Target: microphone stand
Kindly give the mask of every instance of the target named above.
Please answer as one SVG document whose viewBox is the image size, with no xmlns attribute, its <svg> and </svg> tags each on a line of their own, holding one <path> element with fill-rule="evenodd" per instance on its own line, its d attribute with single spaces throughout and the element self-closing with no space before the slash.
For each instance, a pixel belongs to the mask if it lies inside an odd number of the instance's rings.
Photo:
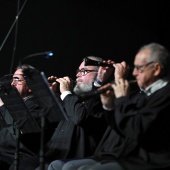
<svg viewBox="0 0 170 170">
<path fill-rule="evenodd" d="M 16 122 L 15 127 L 16 142 L 16 151 L 14 157 L 14 170 L 19 170 L 19 164 L 20 156 L 19 152 L 20 146 L 20 131 L 19 126 L 18 128 L 16 121 L 15 124 Z"/>
<path fill-rule="evenodd" d="M 25 0 L 25 1 L 22 6 L 20 10 L 16 16 L 14 21 L 9 30 L 7 34 L 0 47 L 0 53 L 2 49 L 9 36 L 12 31 L 12 30 L 17 22 L 20 15 L 26 4 L 28 0 Z M 12 60 L 10 72 L 12 71 L 13 61 L 14 60 L 12 57 Z M 16 33 L 17 31 L 17 26 L 16 28 Z M 19 3 L 18 1 L 18 5 L 19 7 Z M 15 41 L 16 43 L 16 38 Z"/>
<path fill-rule="evenodd" d="M 45 123 L 46 125 L 45 121 L 45 117 L 44 113 L 42 113 L 41 120 L 41 138 L 40 142 L 41 140 L 40 147 L 40 151 L 39 160 L 40 166 L 40 170 L 44 170 L 45 166 L 44 151 L 44 146 L 45 132 Z"/>
<path fill-rule="evenodd" d="M 18 28 L 18 20 L 17 20 L 15 29 L 14 42 L 13 52 L 11 62 L 10 74 L 11 72 L 12 74 L 12 70 L 15 56 L 17 44 L 17 40 Z M 19 11 L 20 1 L 20 0 L 18 0 L 17 7 L 17 15 Z"/>
</svg>

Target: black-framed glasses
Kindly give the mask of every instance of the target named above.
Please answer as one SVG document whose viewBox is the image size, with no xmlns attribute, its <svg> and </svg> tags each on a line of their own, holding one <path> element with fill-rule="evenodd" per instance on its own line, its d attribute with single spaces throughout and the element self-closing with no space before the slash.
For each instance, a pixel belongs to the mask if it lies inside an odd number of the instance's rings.
<svg viewBox="0 0 170 170">
<path fill-rule="evenodd" d="M 134 65 L 134 69 L 135 69 L 139 72 L 141 72 L 139 73 L 143 72 L 144 68 L 156 62 L 152 61 L 145 64 L 141 65 Z"/>
<path fill-rule="evenodd" d="M 89 72 L 98 72 L 98 70 L 89 70 L 82 68 L 80 71 L 79 69 L 75 72 L 78 74 L 79 73 L 83 76 L 87 75 Z"/>
<path fill-rule="evenodd" d="M 11 79 L 11 83 L 14 82 L 16 84 L 23 82 L 25 82 L 25 80 L 23 79 L 19 79 L 18 77 L 14 77 Z"/>
</svg>

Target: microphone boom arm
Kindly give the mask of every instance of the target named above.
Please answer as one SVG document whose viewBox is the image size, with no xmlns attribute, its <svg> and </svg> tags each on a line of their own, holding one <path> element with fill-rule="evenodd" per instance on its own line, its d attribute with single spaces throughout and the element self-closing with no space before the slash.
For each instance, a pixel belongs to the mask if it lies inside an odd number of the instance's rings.
<svg viewBox="0 0 170 170">
<path fill-rule="evenodd" d="M 19 17 L 23 9 L 27 2 L 27 0 L 25 0 L 25 1 L 21 8 L 19 12 L 15 18 L 15 19 L 7 34 L 5 38 L 0 47 L 0 53 L 4 45 L 12 30 L 18 20 Z"/>
<path fill-rule="evenodd" d="M 47 52 L 43 52 L 31 54 L 21 59 L 20 58 L 19 65 L 23 64 L 21 63 L 27 59 L 38 56 L 44 56 L 44 58 L 48 58 L 47 59 L 51 57 L 52 55 L 53 57 L 53 52 L 51 51 L 45 51 Z"/>
</svg>

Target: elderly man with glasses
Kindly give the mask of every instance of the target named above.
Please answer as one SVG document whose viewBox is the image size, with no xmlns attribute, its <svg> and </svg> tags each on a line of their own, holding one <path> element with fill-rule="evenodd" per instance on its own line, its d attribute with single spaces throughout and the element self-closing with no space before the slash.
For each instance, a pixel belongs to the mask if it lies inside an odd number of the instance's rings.
<svg viewBox="0 0 170 170">
<path fill-rule="evenodd" d="M 118 79 L 112 84 L 107 84 L 99 89 L 107 92 L 100 95 L 103 107 L 106 111 L 105 115 L 110 129 L 107 130 L 98 147 L 92 159 L 82 159 L 68 162 L 63 166 L 62 170 L 166 170 L 170 169 L 170 112 L 170 69 L 170 53 L 165 47 L 157 43 L 152 43 L 142 47 L 135 56 L 133 74 L 139 87 L 139 90 L 135 92 L 129 93 L 129 82 L 124 79 Z M 111 87 L 114 90 L 110 90 Z"/>
</svg>

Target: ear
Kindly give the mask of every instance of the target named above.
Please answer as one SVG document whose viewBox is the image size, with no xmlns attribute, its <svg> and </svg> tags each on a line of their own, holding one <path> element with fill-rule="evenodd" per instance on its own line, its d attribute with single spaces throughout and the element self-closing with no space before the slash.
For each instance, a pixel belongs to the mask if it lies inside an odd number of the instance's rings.
<svg viewBox="0 0 170 170">
<path fill-rule="evenodd" d="M 161 67 L 159 63 L 155 63 L 154 66 L 155 70 L 154 74 L 155 76 L 159 76 L 161 73 Z"/>
</svg>

